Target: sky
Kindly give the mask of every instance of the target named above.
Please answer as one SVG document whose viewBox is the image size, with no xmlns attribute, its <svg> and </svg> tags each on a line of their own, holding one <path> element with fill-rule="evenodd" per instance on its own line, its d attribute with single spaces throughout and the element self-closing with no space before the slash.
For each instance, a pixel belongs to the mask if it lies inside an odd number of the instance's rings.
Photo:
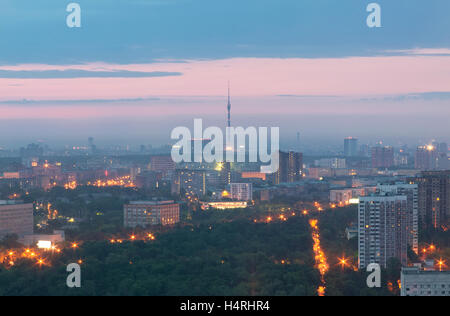
<svg viewBox="0 0 450 316">
<path fill-rule="evenodd" d="M 280 126 L 282 141 L 288 144 L 294 141 L 299 131 L 306 142 L 341 143 L 343 138 L 352 135 L 360 138 L 363 142 L 372 143 L 382 139 L 395 145 L 405 143 L 418 144 L 434 139 L 450 142 L 449 106 L 450 96 L 450 2 L 446 0 L 380 0 L 382 28 L 368 28 L 366 6 L 373 1 L 355 0 L 113 0 L 72 0 L 81 6 L 81 28 L 67 28 L 66 21 L 68 0 L 0 0 L 0 146 L 13 146 L 41 140 L 51 144 L 84 144 L 91 135 L 101 144 L 162 144 L 170 142 L 170 131 L 177 126 L 192 126 L 194 118 L 203 118 L 207 125 L 225 126 L 227 83 L 231 81 L 233 126 Z"/>
</svg>

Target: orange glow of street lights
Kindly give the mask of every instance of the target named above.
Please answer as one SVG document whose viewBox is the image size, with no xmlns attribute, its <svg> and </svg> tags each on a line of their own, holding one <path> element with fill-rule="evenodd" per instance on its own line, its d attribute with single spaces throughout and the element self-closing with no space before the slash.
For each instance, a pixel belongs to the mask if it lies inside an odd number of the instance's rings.
<svg viewBox="0 0 450 316">
<path fill-rule="evenodd" d="M 343 269 L 348 266 L 349 262 L 348 261 L 350 260 L 344 257 L 341 258 L 338 258 L 339 262 L 339 266 L 340 264 L 342 268 Z"/>
<path fill-rule="evenodd" d="M 437 266 L 438 265 L 441 272 L 442 272 L 443 268 L 444 266 L 445 268 L 445 263 L 446 263 L 442 258 L 437 262 Z"/>
<path fill-rule="evenodd" d="M 74 249 L 76 249 L 80 246 L 76 243 L 72 243 L 71 247 Z"/>
<path fill-rule="evenodd" d="M 324 286 L 320 286 L 318 289 L 318 295 L 321 297 L 325 296 L 325 292 L 326 288 Z"/>
<path fill-rule="evenodd" d="M 129 238 L 133 241 L 136 240 L 136 236 L 134 235 L 133 235 Z"/>
</svg>

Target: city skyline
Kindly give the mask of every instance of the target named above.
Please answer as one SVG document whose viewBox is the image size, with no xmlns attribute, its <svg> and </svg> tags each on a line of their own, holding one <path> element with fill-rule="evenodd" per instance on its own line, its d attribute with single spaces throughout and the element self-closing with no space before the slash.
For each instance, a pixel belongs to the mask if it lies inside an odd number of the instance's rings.
<svg viewBox="0 0 450 316">
<path fill-rule="evenodd" d="M 65 0 L 0 0 L 0 296 L 145 296 L 170 312 L 266 311 L 281 314 L 281 308 L 297 307 L 299 296 L 450 296 L 450 25 L 448 0 L 244 0 Z"/>
</svg>

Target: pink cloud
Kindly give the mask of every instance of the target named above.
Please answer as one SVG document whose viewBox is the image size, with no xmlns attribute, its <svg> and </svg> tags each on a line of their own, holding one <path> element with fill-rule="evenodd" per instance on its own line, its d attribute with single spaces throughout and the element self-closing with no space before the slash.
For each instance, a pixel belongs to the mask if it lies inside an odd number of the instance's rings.
<svg viewBox="0 0 450 316">
<path fill-rule="evenodd" d="M 77 69 L 93 71 L 115 70 L 181 72 L 183 76 L 171 77 L 141 78 L 85 78 L 63 79 L 0 79 L 0 100 L 19 100 L 23 99 L 44 100 L 105 99 L 136 98 L 158 96 L 223 96 L 227 80 L 232 80 L 232 91 L 234 96 L 266 96 L 283 94 L 304 95 L 339 95 L 343 96 L 360 95 L 379 95 L 417 93 L 436 91 L 447 91 L 450 80 L 450 56 L 393 56 L 391 57 L 359 57 L 336 59 L 267 59 L 247 58 L 201 61 L 188 61 L 184 63 L 166 63 L 119 65 L 103 64 L 99 63 L 76 66 L 26 65 L 0 67 L 0 70 L 54 70 Z"/>
</svg>

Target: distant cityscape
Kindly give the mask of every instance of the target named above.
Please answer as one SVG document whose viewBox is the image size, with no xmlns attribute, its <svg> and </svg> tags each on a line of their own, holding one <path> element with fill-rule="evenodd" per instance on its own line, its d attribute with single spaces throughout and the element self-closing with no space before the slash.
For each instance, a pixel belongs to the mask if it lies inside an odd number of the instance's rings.
<svg viewBox="0 0 450 316">
<path fill-rule="evenodd" d="M 131 237 L 111 239 L 111 244 L 128 239 L 137 240 L 136 230 L 158 227 L 174 227 L 188 223 L 196 212 L 253 209 L 285 201 L 295 213 L 310 216 L 312 212 L 332 212 L 340 209 L 357 208 L 357 214 L 344 230 L 347 240 L 357 239 L 357 256 L 354 263 L 355 270 L 363 271 L 374 262 L 386 270 L 394 259 L 403 267 L 399 281 L 408 284 L 406 288 L 398 285 L 402 295 L 450 295 L 450 274 L 446 270 L 449 259 L 449 244 L 436 245 L 422 241 L 422 234 L 428 237 L 439 232 L 448 234 L 450 213 L 450 180 L 449 149 L 447 143 L 434 141 L 415 148 L 386 146 L 381 142 L 375 146 L 361 145 L 356 137 L 348 137 L 343 140 L 342 151 L 333 156 L 311 156 L 295 151 L 279 151 L 279 170 L 272 174 L 260 173 L 260 163 L 174 163 L 170 154 L 170 146 L 155 148 L 145 145 L 134 151 L 127 148 L 100 148 L 96 146 L 94 138 L 90 137 L 84 147 L 73 147 L 54 152 L 49 146 L 31 144 L 16 151 L 2 149 L 0 161 L 0 185 L 3 201 L 0 201 L 0 238 L 15 236 L 22 247 L 28 247 L 24 258 L 31 258 L 28 252 L 33 249 L 33 254 L 43 251 L 41 255 L 67 245 L 66 232 L 72 237 L 89 216 L 80 210 L 68 211 L 75 199 L 83 199 L 88 205 L 98 197 L 113 197 L 119 193 L 123 202 L 122 228 L 131 232 Z M 325 276 L 330 268 L 326 260 L 326 253 L 319 250 L 316 254 L 317 265 L 323 283 L 318 290 L 318 295 L 325 295 L 327 291 Z M 45 192 L 60 190 L 78 192 L 83 188 L 97 188 L 96 193 L 78 194 L 71 198 L 56 195 L 50 200 Z M 6 252 L 0 255 L 0 260 L 6 268 L 14 266 L 16 257 Z M 313 220 L 313 240 L 320 246 L 320 221 Z M 311 206 L 301 210 L 295 210 L 299 201 L 311 201 Z M 107 192 L 110 187 L 125 191 L 112 194 Z M 282 209 L 278 219 L 285 220 L 289 218 Z M 269 215 L 263 221 L 269 223 L 275 218 Z M 230 103 L 228 103 L 228 124 L 230 124 Z M 155 235 L 149 232 L 147 237 L 154 241 Z M 343 258 L 341 264 L 346 265 L 349 259 Z M 97 210 L 97 216 L 108 216 Z M 60 211 L 55 205 L 63 205 Z"/>
<path fill-rule="evenodd" d="M 0 8 L 0 198 L 0 297 L 19 296 L 146 296 L 151 307 L 161 308 L 162 312 L 264 312 L 277 314 L 299 309 L 299 297 L 364 296 L 450 296 L 450 29 L 448 0 L 300 1 L 125 0 L 105 1 L 2 1 Z"/>
</svg>

